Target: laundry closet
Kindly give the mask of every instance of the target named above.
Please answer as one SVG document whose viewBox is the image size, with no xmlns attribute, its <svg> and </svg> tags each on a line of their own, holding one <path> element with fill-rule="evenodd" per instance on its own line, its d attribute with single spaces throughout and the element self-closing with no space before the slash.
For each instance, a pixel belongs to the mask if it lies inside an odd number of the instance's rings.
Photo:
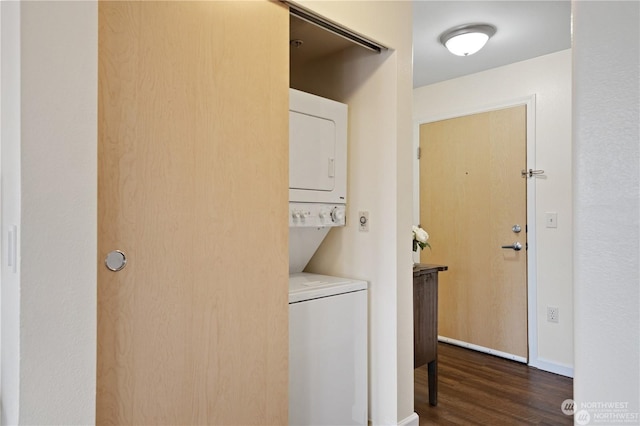
<svg viewBox="0 0 640 426">
<path fill-rule="evenodd" d="M 293 9 L 290 21 L 290 53 L 291 87 L 289 97 L 289 380 L 289 423 L 297 425 L 366 425 L 368 420 L 368 282 L 364 279 L 337 277 L 322 268 L 306 268 L 329 233 L 336 233 L 355 223 L 348 223 L 347 214 L 350 210 L 348 190 L 348 127 L 349 105 L 338 101 L 344 97 L 340 75 L 341 62 L 347 60 L 354 51 L 361 55 L 363 39 L 358 46 L 347 37 L 335 33 L 342 30 L 317 21 L 317 17 L 306 15 L 304 10 Z M 368 45 L 366 54 L 377 54 L 379 47 Z M 366 215 L 357 219 L 360 227 L 366 226 Z M 326 78 L 319 79 L 316 72 L 321 72 Z"/>
</svg>

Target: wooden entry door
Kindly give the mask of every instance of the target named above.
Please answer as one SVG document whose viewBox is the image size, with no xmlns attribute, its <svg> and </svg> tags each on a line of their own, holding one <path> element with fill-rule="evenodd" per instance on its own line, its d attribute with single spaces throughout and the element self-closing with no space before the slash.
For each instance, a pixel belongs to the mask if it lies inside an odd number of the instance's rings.
<svg viewBox="0 0 640 426">
<path fill-rule="evenodd" d="M 130 2 L 99 2 L 99 175 L 97 424 L 287 424 L 288 413 L 288 221 L 288 9 L 278 2 Z M 112 250 L 122 250 L 128 259 L 125 268 L 116 273 L 105 268 L 104 258 Z"/>
<path fill-rule="evenodd" d="M 526 105 L 420 125 L 420 144 L 422 155 L 420 162 L 420 204 L 421 224 L 429 233 L 432 250 L 426 249 L 421 253 L 421 262 L 449 265 L 448 273 L 442 274 L 439 289 L 439 334 L 448 338 L 527 359 L 528 354 L 527 329 L 527 268 L 526 179 L 521 177 L 521 170 L 526 169 Z M 522 245 L 521 251 L 501 248 L 516 242 Z M 520 225 L 520 233 L 513 232 L 514 225 Z"/>
</svg>

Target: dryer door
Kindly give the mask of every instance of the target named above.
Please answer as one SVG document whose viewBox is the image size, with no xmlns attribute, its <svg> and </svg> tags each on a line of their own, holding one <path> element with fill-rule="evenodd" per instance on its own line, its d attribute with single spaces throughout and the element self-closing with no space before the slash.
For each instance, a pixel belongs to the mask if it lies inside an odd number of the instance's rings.
<svg viewBox="0 0 640 426">
<path fill-rule="evenodd" d="M 302 113 L 295 111 L 290 111 L 290 154 L 289 187 L 293 189 L 320 191 L 334 191 L 335 182 L 336 125 L 332 120 Z"/>
</svg>

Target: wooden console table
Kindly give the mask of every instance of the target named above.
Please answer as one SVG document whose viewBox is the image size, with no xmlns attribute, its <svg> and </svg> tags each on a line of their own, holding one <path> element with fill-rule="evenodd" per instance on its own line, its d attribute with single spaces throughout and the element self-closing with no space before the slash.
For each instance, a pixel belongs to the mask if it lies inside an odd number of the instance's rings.
<svg viewBox="0 0 640 426">
<path fill-rule="evenodd" d="M 448 266 L 423 264 L 415 264 L 413 270 L 413 298 L 414 320 L 414 369 L 428 364 L 428 389 L 430 405 L 437 406 L 437 371 L 438 315 L 438 272 L 447 270 Z"/>
</svg>

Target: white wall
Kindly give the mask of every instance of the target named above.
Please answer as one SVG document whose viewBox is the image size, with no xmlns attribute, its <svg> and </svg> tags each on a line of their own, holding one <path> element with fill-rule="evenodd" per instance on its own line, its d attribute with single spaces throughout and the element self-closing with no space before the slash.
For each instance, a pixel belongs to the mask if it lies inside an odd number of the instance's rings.
<svg viewBox="0 0 640 426">
<path fill-rule="evenodd" d="M 6 242 L 5 224 L 20 222 L 20 275 L 5 282 L 3 268 L 3 325 L 9 329 L 8 337 L 3 331 L 3 355 L 19 349 L 18 360 L 11 353 L 2 363 L 3 374 L 10 372 L 3 386 L 3 424 L 92 424 L 95 420 L 96 303 L 96 249 L 97 197 L 96 186 L 97 164 L 97 4 L 93 2 L 20 2 L 20 18 L 14 24 L 20 28 L 19 74 L 11 76 L 10 86 L 20 88 L 19 115 L 3 121 L 3 126 L 18 126 L 21 133 L 2 140 L 3 160 L 16 160 L 22 179 L 5 182 L 5 173 L 14 174 L 3 165 L 3 208 L 11 206 L 9 215 L 3 217 L 3 248 Z M 6 304 L 19 302 L 19 325 L 13 311 L 5 310 Z M 6 301 L 4 291 L 9 285 L 14 286 Z M 19 374 L 19 384 L 14 382 L 14 373 Z M 13 218 L 15 210 L 19 210 L 19 218 Z M 3 68 L 7 58 L 3 49 Z M 19 342 L 14 336 L 19 329 Z"/>
<path fill-rule="evenodd" d="M 520 98 L 536 95 L 535 126 L 535 166 L 545 171 L 545 179 L 536 179 L 535 201 L 537 238 L 537 353 L 529 353 L 531 365 L 571 376 L 573 363 L 573 301 L 572 278 L 572 211 L 571 196 L 572 192 L 571 143 L 571 50 L 566 50 L 444 82 L 414 89 L 414 119 L 418 123 L 481 111 Z M 556 324 L 546 321 L 546 305 L 559 307 L 560 322 Z M 558 213 L 558 227 L 552 230 L 545 227 L 544 214 L 551 211 Z"/>
<path fill-rule="evenodd" d="M 574 150 L 575 262 L 575 365 L 574 398 L 579 412 L 583 403 L 614 402 L 628 403 L 625 413 L 640 413 L 640 251 L 640 128 L 640 2 L 599 2 L 573 1 Z M 611 410 L 589 409 L 587 411 L 594 425 L 598 415 L 611 414 Z"/>
<path fill-rule="evenodd" d="M 378 55 L 344 55 L 339 75 L 332 76 L 335 95 L 350 105 L 348 210 L 346 227 L 332 231 L 310 263 L 308 270 L 369 280 L 370 340 L 369 344 L 370 418 L 374 424 L 394 424 L 405 421 L 417 421 L 413 409 L 412 261 L 410 244 L 411 236 L 411 84 L 412 8 L 410 2 L 313 2 L 301 1 L 302 5 L 328 18 L 379 42 L 393 49 Z M 362 210 L 370 211 L 370 232 L 362 233 L 357 230 L 357 213 Z"/>
<path fill-rule="evenodd" d="M 2 120 L 0 146 L 2 163 L 0 169 L 2 173 L 1 184 L 2 227 L 1 286 L 2 343 L 1 347 L 2 411 L 2 424 L 16 424 L 18 420 L 19 402 L 20 342 L 20 267 L 14 273 L 12 268 L 8 268 L 8 237 L 10 226 L 14 225 L 20 231 L 20 75 L 20 2 L 1 2 L 2 14 L 1 78 L 0 93 Z"/>
</svg>

